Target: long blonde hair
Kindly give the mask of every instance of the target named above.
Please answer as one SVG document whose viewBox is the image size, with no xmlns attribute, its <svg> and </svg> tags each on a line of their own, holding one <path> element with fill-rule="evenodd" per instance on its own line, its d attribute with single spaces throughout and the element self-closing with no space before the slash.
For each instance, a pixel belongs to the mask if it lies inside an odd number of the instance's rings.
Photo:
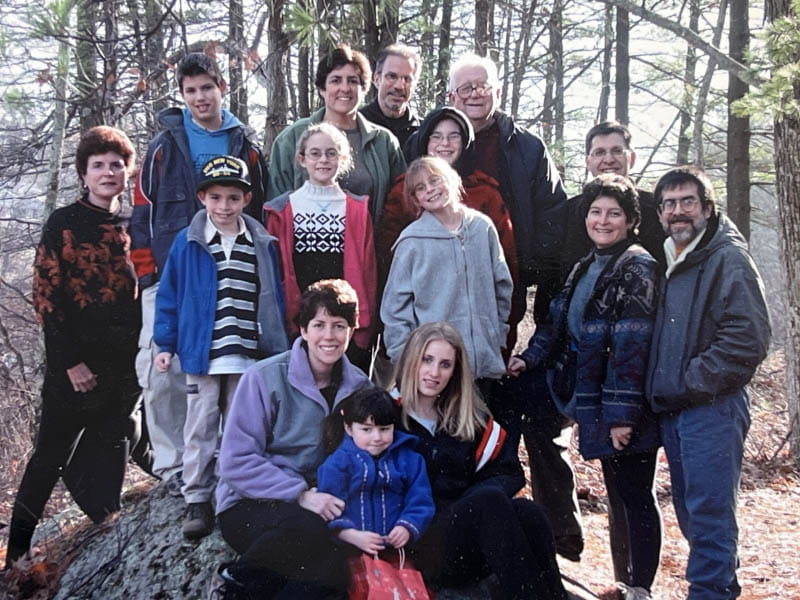
<svg viewBox="0 0 800 600">
<path fill-rule="evenodd" d="M 412 332 L 404 347 L 396 368 L 396 384 L 402 396 L 402 420 L 404 427 L 408 427 L 409 411 L 414 411 L 418 404 L 418 375 L 422 358 L 429 343 L 433 341 L 443 341 L 452 346 L 455 351 L 455 366 L 452 377 L 434 404 L 439 418 L 439 427 L 452 436 L 464 441 L 472 441 L 485 426 L 489 416 L 489 412 L 474 384 L 465 346 L 461 337 L 456 329 L 446 322 L 434 322 L 422 325 Z"/>
</svg>

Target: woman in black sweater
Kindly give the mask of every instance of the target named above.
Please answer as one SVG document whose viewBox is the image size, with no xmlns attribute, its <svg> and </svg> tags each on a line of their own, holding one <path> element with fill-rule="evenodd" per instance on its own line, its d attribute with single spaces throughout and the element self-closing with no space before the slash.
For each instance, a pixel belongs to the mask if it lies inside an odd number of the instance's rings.
<svg viewBox="0 0 800 600">
<path fill-rule="evenodd" d="M 513 497 L 524 485 L 524 476 L 513 444 L 505 444 L 505 432 L 493 420 L 474 386 L 464 345 L 458 332 L 446 322 L 423 324 L 412 333 L 398 362 L 397 383 L 402 396 L 403 426 L 421 439 L 416 449 L 425 459 L 436 506 L 436 514 L 432 524 L 417 546 L 416 563 L 430 583 L 445 585 L 460 585 L 494 573 L 507 600 L 567 600 L 556 561 L 552 531 L 543 510 L 531 500 Z"/>
</svg>

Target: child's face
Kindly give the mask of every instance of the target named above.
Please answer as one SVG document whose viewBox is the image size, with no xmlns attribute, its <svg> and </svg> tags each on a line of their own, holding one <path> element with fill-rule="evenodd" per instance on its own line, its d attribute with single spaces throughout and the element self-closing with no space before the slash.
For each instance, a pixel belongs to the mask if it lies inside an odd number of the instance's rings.
<svg viewBox="0 0 800 600">
<path fill-rule="evenodd" d="M 429 138 L 427 149 L 428 155 L 435 156 L 443 159 L 452 166 L 462 153 L 464 142 L 462 138 L 461 131 L 457 123 L 451 119 L 442 119 L 435 127 Z"/>
<path fill-rule="evenodd" d="M 307 139 L 302 153 L 297 155 L 298 164 L 308 172 L 309 180 L 316 185 L 325 186 L 333 185 L 339 171 L 340 165 L 344 158 L 330 136 L 321 132 L 312 135 Z"/>
<path fill-rule="evenodd" d="M 233 234 L 238 232 L 239 219 L 245 207 L 249 204 L 251 197 L 251 192 L 246 192 L 239 187 L 226 185 L 213 185 L 198 193 L 199 199 L 206 209 L 214 225 L 222 232 L 228 234 Z"/>
<path fill-rule="evenodd" d="M 413 187 L 413 195 L 416 202 L 422 209 L 432 213 L 435 215 L 441 212 L 452 203 L 451 193 L 447 186 L 447 180 L 442 176 L 427 170 L 419 173 Z"/>
<path fill-rule="evenodd" d="M 212 77 L 206 74 L 183 77 L 181 94 L 185 103 L 189 110 L 194 121 L 207 129 L 215 130 L 221 126 L 221 115 L 222 97 L 224 93 L 224 83 L 221 87 L 217 85 Z"/>
<path fill-rule="evenodd" d="M 384 452 L 391 444 L 393 440 L 394 430 L 394 425 L 376 425 L 371 417 L 365 423 L 355 422 L 350 425 L 345 424 L 345 430 L 352 438 L 357 447 L 368 452 L 371 456 L 377 456 Z"/>
</svg>

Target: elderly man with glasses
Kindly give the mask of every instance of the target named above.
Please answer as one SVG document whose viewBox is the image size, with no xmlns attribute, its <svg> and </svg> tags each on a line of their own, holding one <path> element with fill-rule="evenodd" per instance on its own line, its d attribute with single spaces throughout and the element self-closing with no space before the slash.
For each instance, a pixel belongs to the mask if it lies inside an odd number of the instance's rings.
<svg viewBox="0 0 800 600">
<path fill-rule="evenodd" d="M 498 181 L 502 198 L 510 215 L 513 227 L 519 268 L 519 284 L 513 294 L 526 295 L 528 286 L 535 285 L 534 319 L 540 324 L 546 317 L 550 300 L 560 287 L 560 263 L 562 255 L 567 212 L 566 196 L 559 175 L 543 141 L 536 135 L 515 123 L 512 117 L 499 110 L 500 89 L 496 65 L 487 58 L 470 54 L 459 58 L 451 68 L 449 87 L 449 103 L 467 115 L 475 131 L 475 166 Z M 576 561 L 582 549 L 581 528 L 572 472 L 566 458 L 562 456 L 563 446 L 553 440 L 561 435 L 562 420 L 549 397 L 542 368 L 524 372 L 519 379 L 504 378 L 492 390 L 487 400 L 496 419 L 516 438 L 522 432 L 536 442 L 527 444 L 534 496 L 547 510 L 555 533 L 558 551 Z"/>
</svg>

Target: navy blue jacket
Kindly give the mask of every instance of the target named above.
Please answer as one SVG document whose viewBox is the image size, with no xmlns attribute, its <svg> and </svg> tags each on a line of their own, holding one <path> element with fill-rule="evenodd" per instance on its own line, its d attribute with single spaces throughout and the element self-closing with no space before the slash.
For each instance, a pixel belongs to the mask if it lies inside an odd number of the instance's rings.
<svg viewBox="0 0 800 600">
<path fill-rule="evenodd" d="M 574 396 L 557 398 L 557 403 L 565 405 L 575 398 L 574 410 L 569 413 L 579 424 L 579 447 L 584 458 L 590 459 L 621 453 L 631 454 L 657 448 L 660 444 L 657 421 L 644 396 L 644 379 L 655 316 L 658 275 L 656 261 L 639 245 L 629 239 L 612 248 L 615 254 L 598 279 L 584 311 L 579 340 L 574 340 L 575 361 L 565 359 L 571 344 L 568 333 L 567 316 L 575 285 L 595 258 L 592 254 L 579 261 L 568 278 L 564 288 L 551 304 L 548 324 L 538 327 L 522 357 L 530 368 L 544 363 L 549 369 L 548 376 L 552 382 L 555 369 L 563 366 L 574 371 Z M 612 426 L 632 426 L 634 431 L 630 442 L 623 451 L 614 450 L 609 431 Z"/>
<path fill-rule="evenodd" d="M 423 457 L 414 450 L 418 438 L 401 431 L 395 431 L 393 443 L 377 458 L 356 446 L 352 438 L 347 434 L 339 446 L 318 468 L 318 491 L 331 494 L 345 501 L 345 508 L 342 515 L 328 523 L 329 529 L 354 529 L 374 532 L 386 537 L 395 525 L 404 526 L 412 534 L 412 539 L 417 540 L 429 525 L 434 515 L 434 506 Z"/>
</svg>

